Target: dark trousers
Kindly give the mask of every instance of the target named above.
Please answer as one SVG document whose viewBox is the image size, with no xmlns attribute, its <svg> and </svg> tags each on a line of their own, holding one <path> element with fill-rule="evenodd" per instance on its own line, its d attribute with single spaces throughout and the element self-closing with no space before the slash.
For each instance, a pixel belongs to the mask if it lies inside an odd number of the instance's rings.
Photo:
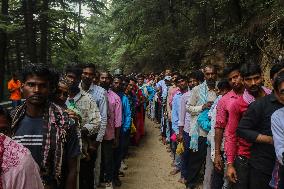
<svg viewBox="0 0 284 189">
<path fill-rule="evenodd" d="M 181 162 L 182 164 L 181 175 L 183 178 L 187 178 L 188 176 L 188 171 L 189 159 L 190 149 L 189 151 L 190 138 L 189 134 L 184 131 L 183 130 L 183 135 L 184 147 L 184 151 L 181 158 L 182 162 Z"/>
<path fill-rule="evenodd" d="M 102 145 L 102 168 L 103 168 L 101 173 L 102 177 L 103 175 L 105 176 L 104 178 L 105 182 L 111 182 L 113 181 L 114 163 L 114 153 L 113 144 L 113 140 L 103 140 Z"/>
<path fill-rule="evenodd" d="M 250 172 L 249 163 L 249 159 L 245 157 L 239 156 L 237 156 L 235 162 L 234 161 L 234 166 L 236 170 L 238 181 L 237 179 L 237 183 L 232 185 L 232 188 L 235 189 L 248 189 L 249 187 L 249 178 Z"/>
<path fill-rule="evenodd" d="M 250 172 L 249 181 L 250 189 L 272 189 L 269 185 L 269 183 L 272 177 L 272 174 L 268 174 L 264 173 L 261 171 L 252 167 L 250 167 Z"/>
<path fill-rule="evenodd" d="M 193 152 L 191 149 L 189 153 L 188 167 L 187 172 L 188 170 L 187 184 L 186 182 L 187 187 L 194 188 L 195 188 L 199 180 L 200 172 L 204 163 L 206 159 L 207 151 L 207 138 L 205 137 L 199 137 L 198 142 L 198 150 L 197 152 Z"/>
<path fill-rule="evenodd" d="M 79 181 L 79 188 L 86 189 L 94 189 L 94 172 L 96 157 L 96 152 L 92 153 L 90 153 L 90 159 L 88 162 L 86 159 L 82 159 L 80 162 L 80 166 Z"/>
<path fill-rule="evenodd" d="M 114 179 L 118 179 L 119 177 L 119 172 L 121 165 L 121 161 L 124 159 L 128 152 L 128 148 L 130 141 L 130 134 L 129 132 L 125 132 L 121 131 L 120 136 L 119 144 L 118 148 L 115 148 L 114 151 Z"/>
<path fill-rule="evenodd" d="M 222 172 L 217 171 L 214 169 L 212 174 L 211 187 L 209 188 L 214 189 L 222 189 L 224 182 L 224 176 L 223 172 L 224 174 L 223 170 Z"/>
<path fill-rule="evenodd" d="M 160 124 L 161 120 L 161 107 L 159 102 L 155 102 L 155 117 L 158 123 Z"/>
</svg>

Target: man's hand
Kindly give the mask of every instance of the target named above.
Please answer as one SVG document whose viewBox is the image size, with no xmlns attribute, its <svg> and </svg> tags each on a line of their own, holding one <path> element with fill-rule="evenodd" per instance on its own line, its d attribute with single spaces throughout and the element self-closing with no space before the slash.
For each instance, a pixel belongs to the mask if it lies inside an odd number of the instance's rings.
<svg viewBox="0 0 284 189">
<path fill-rule="evenodd" d="M 235 169 L 233 165 L 232 164 L 228 164 L 227 172 L 227 176 L 230 182 L 236 183 L 238 179 L 237 178 L 237 174 Z"/>
<path fill-rule="evenodd" d="M 69 118 L 77 120 L 80 120 L 80 116 L 75 112 L 72 110 L 68 109 L 64 111 L 66 111 L 67 114 L 68 112 Z"/>
<path fill-rule="evenodd" d="M 218 172 L 222 172 L 223 168 L 223 163 L 222 158 L 220 154 L 215 154 L 214 162 L 214 166 L 215 168 Z"/>
<path fill-rule="evenodd" d="M 210 109 L 213 103 L 212 101 L 206 103 L 202 106 L 202 110 L 209 109 Z"/>
</svg>

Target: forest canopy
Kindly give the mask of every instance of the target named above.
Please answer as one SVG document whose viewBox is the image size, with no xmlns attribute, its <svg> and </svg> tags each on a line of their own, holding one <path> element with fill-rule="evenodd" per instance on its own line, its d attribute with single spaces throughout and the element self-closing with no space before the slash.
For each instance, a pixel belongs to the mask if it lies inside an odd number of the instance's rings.
<svg viewBox="0 0 284 189">
<path fill-rule="evenodd" d="M 283 55 L 284 31 L 284 0 L 162 0 L 47 0 L 1 0 L 0 29 L 0 90 L 4 91 L 5 85 L 4 81 L 10 77 L 10 73 L 21 70 L 28 62 L 51 64 L 62 69 L 66 63 L 93 63 L 101 67 L 112 70 L 120 68 L 126 71 L 160 71 L 165 67 L 172 67 L 184 71 L 188 71 L 192 68 L 198 68 L 203 62 L 244 63 L 250 59 L 257 63 L 265 61 L 269 63 Z"/>
</svg>

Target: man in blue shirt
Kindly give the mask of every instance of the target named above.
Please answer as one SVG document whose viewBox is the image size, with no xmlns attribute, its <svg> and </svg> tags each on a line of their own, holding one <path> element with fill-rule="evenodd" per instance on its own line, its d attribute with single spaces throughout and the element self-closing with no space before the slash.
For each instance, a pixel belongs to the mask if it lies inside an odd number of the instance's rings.
<svg viewBox="0 0 284 189">
<path fill-rule="evenodd" d="M 122 124 L 121 126 L 119 146 L 114 150 L 114 163 L 115 161 L 114 170 L 114 185 L 118 187 L 121 186 L 121 182 L 119 178 L 119 172 L 121 164 L 121 162 L 124 158 L 127 152 L 130 136 L 130 127 L 132 122 L 131 113 L 131 109 L 129 99 L 126 93 L 125 92 L 128 85 L 127 79 L 126 81 L 125 79 L 123 84 L 122 82 L 122 78 L 118 76 L 114 76 L 112 90 L 120 96 L 122 104 Z"/>
<path fill-rule="evenodd" d="M 181 99 L 182 95 L 186 93 L 188 90 L 188 82 L 186 77 L 184 76 L 179 76 L 177 79 L 177 87 L 179 88 L 178 92 L 174 95 L 172 105 L 172 136 L 177 136 L 179 133 L 179 125 L 178 127 L 180 110 L 181 103 Z M 177 141 L 175 140 L 176 141 L 172 141 L 172 151 L 174 152 L 175 164 L 176 167 L 175 168 L 171 173 L 171 174 L 175 174 L 181 171 L 181 157 L 180 155 L 175 153 L 176 151 L 177 145 Z M 182 174 L 181 179 L 185 179 Z"/>
</svg>

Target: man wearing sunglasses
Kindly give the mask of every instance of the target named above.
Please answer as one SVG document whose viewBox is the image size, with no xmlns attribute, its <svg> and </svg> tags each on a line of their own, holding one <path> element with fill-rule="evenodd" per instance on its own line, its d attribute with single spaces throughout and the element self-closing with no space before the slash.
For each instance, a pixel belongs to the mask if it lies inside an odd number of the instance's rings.
<svg viewBox="0 0 284 189">
<path fill-rule="evenodd" d="M 237 134 L 241 137 L 245 139 L 252 144 L 251 149 L 250 147 L 251 155 L 249 162 L 249 189 L 257 188 L 260 189 L 270 189 L 269 183 L 271 179 L 271 174 L 273 171 L 276 156 L 275 155 L 275 151 L 273 146 L 273 142 L 271 126 L 271 117 L 274 112 L 284 106 L 283 101 L 284 91 L 284 87 L 283 82 L 284 72 L 281 72 L 274 80 L 273 86 L 274 90 L 271 94 L 261 98 L 252 103 L 251 104 L 239 123 Z M 276 119 L 272 120 L 273 123 Z"/>
</svg>

